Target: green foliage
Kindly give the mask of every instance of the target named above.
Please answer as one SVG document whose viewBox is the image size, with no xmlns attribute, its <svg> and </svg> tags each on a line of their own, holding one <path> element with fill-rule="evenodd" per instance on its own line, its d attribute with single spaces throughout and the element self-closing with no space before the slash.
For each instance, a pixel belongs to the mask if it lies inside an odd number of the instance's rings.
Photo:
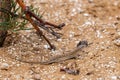
<svg viewBox="0 0 120 80">
<path fill-rule="evenodd" d="M 25 14 L 24 13 L 20 7 L 18 7 L 17 3 L 13 0 L 12 0 L 11 4 L 11 8 L 12 8 L 10 11 L 6 9 L 2 8 L 0 8 L 0 12 L 2 12 L 8 15 L 9 15 L 8 19 L 1 22 L 0 23 L 0 30 L 4 30 L 7 31 L 7 30 L 15 32 L 17 31 L 24 30 L 30 30 L 34 28 L 26 28 L 25 26 L 28 22 L 25 18 Z M 36 7 L 34 10 L 33 6 L 30 6 L 30 10 L 39 16 L 40 19 L 41 17 L 43 16 L 39 15 L 38 9 Z M 0 19 L 2 19 L 2 16 L 0 16 Z"/>
<path fill-rule="evenodd" d="M 34 13 L 40 18 L 42 18 L 44 13 L 41 14 L 41 16 L 38 8 L 34 8 L 32 4 L 30 7 L 30 10 Z"/>
</svg>

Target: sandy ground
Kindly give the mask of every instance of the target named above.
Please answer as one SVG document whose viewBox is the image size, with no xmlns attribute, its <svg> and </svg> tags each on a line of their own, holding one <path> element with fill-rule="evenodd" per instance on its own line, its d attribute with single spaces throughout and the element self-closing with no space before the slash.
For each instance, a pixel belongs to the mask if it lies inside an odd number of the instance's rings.
<svg viewBox="0 0 120 80">
<path fill-rule="evenodd" d="M 57 39 L 51 35 L 46 32 L 44 32 L 44 33 L 56 47 L 56 51 L 51 51 L 47 49 L 48 45 L 44 40 L 40 38 L 36 35 L 35 30 L 27 31 L 22 31 L 16 34 L 15 33 L 9 36 L 6 40 L 4 47 L 0 49 L 0 80 L 120 80 L 120 1 L 118 0 L 25 0 L 27 5 L 31 5 L 30 4 L 34 5 L 34 7 L 39 8 L 40 13 L 41 13 L 45 12 L 43 18 L 45 20 L 54 23 L 59 24 L 63 22 L 67 25 L 61 30 L 59 31 L 58 32 L 63 34 L 60 39 Z M 78 58 L 65 61 L 58 63 L 48 64 L 50 65 L 32 64 L 24 63 L 17 61 L 12 57 L 21 58 L 28 61 L 38 61 L 48 59 L 52 56 L 59 55 L 60 55 L 67 51 L 71 50 L 76 46 L 78 42 L 83 40 L 85 40 L 90 44 L 84 51 L 83 55 L 78 56 Z M 79 71 L 79 73 L 75 75 L 73 74 L 69 74 L 69 73 L 72 69 L 74 74 L 75 71 Z M 69 69 L 71 70 L 64 71 L 60 71 L 65 68 L 65 69 Z M 32 27 L 29 23 L 27 27 Z"/>
</svg>

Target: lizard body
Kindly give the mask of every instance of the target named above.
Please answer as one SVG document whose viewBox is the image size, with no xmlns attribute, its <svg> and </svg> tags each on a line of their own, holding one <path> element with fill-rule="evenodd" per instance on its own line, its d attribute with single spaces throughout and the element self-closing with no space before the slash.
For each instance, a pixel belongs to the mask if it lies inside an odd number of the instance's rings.
<svg viewBox="0 0 120 80">
<path fill-rule="evenodd" d="M 16 59 L 16 60 L 27 63 L 40 64 L 48 64 L 55 63 L 67 60 L 73 58 L 75 58 L 78 54 L 79 51 L 81 51 L 79 54 L 79 55 L 82 54 L 82 49 L 88 45 L 84 40 L 83 42 L 81 41 L 82 42 L 78 45 L 77 46 L 76 48 L 69 52 L 64 54 L 65 55 L 60 55 L 52 57 L 48 60 L 44 61 L 34 62 L 36 61 L 27 61 L 20 59 Z"/>
</svg>

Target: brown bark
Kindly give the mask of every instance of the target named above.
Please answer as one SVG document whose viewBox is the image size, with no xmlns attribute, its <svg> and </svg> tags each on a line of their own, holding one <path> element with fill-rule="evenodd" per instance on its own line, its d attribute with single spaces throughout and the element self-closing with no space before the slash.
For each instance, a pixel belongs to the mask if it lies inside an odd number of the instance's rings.
<svg viewBox="0 0 120 80">
<path fill-rule="evenodd" d="M 0 30 L 1 28 L 0 33 L 0 47 L 2 47 L 7 36 L 7 30 L 5 30 L 5 27 L 7 26 L 0 26 Z M 0 8 L 4 8 L 8 10 L 11 10 L 11 3 L 10 5 L 11 0 L 0 0 Z M 9 20 L 9 15 L 6 14 L 1 12 L 0 15 L 0 22 L 7 21 Z"/>
<path fill-rule="evenodd" d="M 7 31 L 4 31 L 0 30 L 0 47 L 2 47 L 7 36 Z"/>
</svg>

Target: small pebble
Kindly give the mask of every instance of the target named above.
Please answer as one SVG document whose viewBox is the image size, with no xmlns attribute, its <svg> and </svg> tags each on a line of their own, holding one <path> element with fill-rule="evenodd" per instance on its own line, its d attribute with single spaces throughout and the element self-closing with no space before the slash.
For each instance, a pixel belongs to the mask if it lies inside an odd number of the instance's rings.
<svg viewBox="0 0 120 80">
<path fill-rule="evenodd" d="M 117 76 L 111 76 L 111 80 L 117 80 Z"/>
<path fill-rule="evenodd" d="M 48 45 L 44 45 L 44 48 L 47 49 L 50 47 Z"/>
<path fill-rule="evenodd" d="M 61 39 L 57 39 L 57 41 L 61 42 L 63 40 Z"/>
<path fill-rule="evenodd" d="M 88 17 L 90 15 L 87 13 L 82 14 L 86 17 Z"/>
<path fill-rule="evenodd" d="M 9 64 L 7 63 L 2 63 L 0 67 L 1 70 L 8 70 L 9 66 Z"/>
<path fill-rule="evenodd" d="M 2 76 L 3 75 L 0 75 L 0 79 Z"/>
<path fill-rule="evenodd" d="M 120 38 L 116 39 L 113 41 L 115 45 L 120 47 Z"/>
<path fill-rule="evenodd" d="M 40 80 L 41 79 L 40 74 L 34 74 L 33 79 L 38 80 Z"/>
</svg>

